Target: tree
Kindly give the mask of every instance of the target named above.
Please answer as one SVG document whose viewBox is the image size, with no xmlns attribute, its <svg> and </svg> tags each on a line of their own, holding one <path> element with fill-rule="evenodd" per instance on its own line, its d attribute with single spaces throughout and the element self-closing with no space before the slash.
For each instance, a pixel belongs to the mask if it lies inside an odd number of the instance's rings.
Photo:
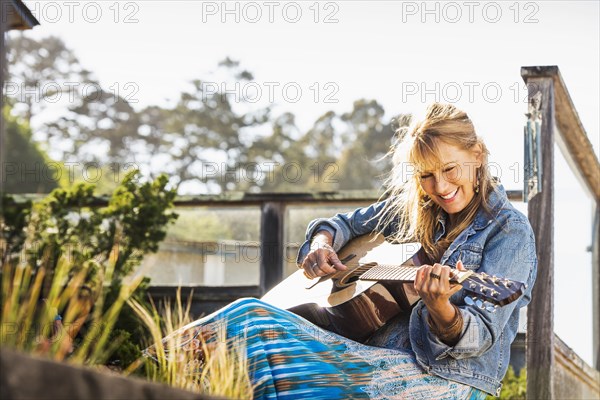
<svg viewBox="0 0 600 400">
<path fill-rule="evenodd" d="M 9 79 L 6 85 L 6 93 L 13 106 L 13 111 L 31 125 L 33 116 L 41 116 L 45 109 L 50 107 L 61 116 L 48 122 L 41 117 L 41 121 L 37 121 L 35 131 L 38 142 L 48 150 L 52 148 L 52 156 L 66 163 L 77 163 L 80 171 L 87 167 L 85 163 L 104 164 L 115 163 L 122 164 L 126 162 L 135 163 L 131 156 L 139 124 L 136 112 L 127 101 L 116 92 L 105 90 L 93 77 L 91 71 L 85 69 L 74 54 L 60 38 L 52 36 L 36 40 L 20 35 L 9 38 L 7 55 Z"/>
<path fill-rule="evenodd" d="M 20 122 L 18 118 L 11 115 L 8 105 L 3 111 L 5 123 L 4 144 L 8 150 L 5 154 L 5 159 L 0 169 L 1 178 L 4 182 L 4 189 L 6 193 L 47 193 L 58 187 L 58 181 L 60 177 L 60 166 L 56 163 L 52 163 L 45 154 L 32 140 L 32 132 L 27 122 Z"/>
<path fill-rule="evenodd" d="M 143 139 L 138 134 L 140 123 L 139 115 L 133 108 L 129 102 L 116 93 L 107 92 L 99 85 L 93 86 L 91 90 L 76 97 L 69 106 L 65 115 L 44 125 L 50 142 L 60 142 L 65 149 L 65 144 L 69 144 L 70 150 L 62 154 L 62 159 L 69 162 L 103 164 L 136 164 L 135 147 Z"/>
<path fill-rule="evenodd" d="M 344 136 L 344 141 L 351 144 L 345 148 L 339 160 L 339 190 L 362 189 L 379 189 L 392 166 L 390 158 L 386 156 L 392 144 L 395 130 L 402 126 L 408 125 L 409 119 L 407 115 L 401 115 L 387 123 L 383 120 L 385 112 L 382 106 L 376 101 L 359 100 L 355 102 L 352 111 L 341 116 L 341 120 L 345 122 L 347 129 Z"/>
<path fill-rule="evenodd" d="M 195 80 L 191 83 L 191 90 L 182 93 L 173 109 L 163 109 L 156 107 L 148 107 L 140 113 L 140 134 L 146 145 L 147 154 L 154 154 L 156 159 L 160 159 L 161 172 L 165 172 L 174 178 L 172 182 L 185 191 L 188 187 L 203 187 L 205 192 L 218 192 L 237 189 L 240 182 L 240 173 L 245 170 L 251 161 L 248 154 L 248 147 L 254 137 L 253 130 L 265 124 L 269 119 L 270 110 L 268 107 L 247 111 L 241 110 L 249 106 L 242 100 L 238 104 L 219 90 L 215 90 L 207 81 Z M 238 63 L 226 58 L 220 65 L 237 79 L 243 81 L 252 79 L 252 75 L 246 71 L 237 71 Z"/>
<path fill-rule="evenodd" d="M 352 111 L 339 115 L 332 111 L 327 112 L 317 119 L 311 128 L 305 134 L 299 134 L 295 122 L 295 117 L 289 113 L 284 114 L 274 121 L 272 134 L 254 142 L 250 148 L 249 154 L 258 165 L 268 165 L 275 166 L 273 172 L 269 175 L 264 174 L 263 180 L 257 185 L 264 191 L 287 191 L 310 190 L 326 191 L 358 189 L 377 189 L 381 187 L 383 175 L 391 169 L 391 161 L 385 157 L 392 143 L 394 132 L 393 124 L 404 126 L 408 123 L 407 116 L 402 115 L 395 121 L 385 123 L 383 107 L 374 100 L 360 100 L 355 102 Z"/>
<path fill-rule="evenodd" d="M 181 93 L 174 106 L 169 108 L 152 105 L 137 111 L 127 99 L 100 86 L 60 39 L 51 37 L 36 41 L 22 36 L 12 39 L 9 59 L 12 80 L 33 86 L 70 80 L 89 85 L 85 91 L 76 90 L 59 118 L 45 124 L 40 131 L 44 133 L 42 140 L 63 163 L 76 163 L 80 169 L 94 168 L 109 179 L 102 180 L 100 185 L 109 191 L 115 187 L 121 172 L 130 168 L 140 168 L 146 176 L 153 177 L 165 172 L 180 193 L 217 193 L 231 190 L 256 191 L 294 191 L 309 190 L 328 191 L 348 189 L 377 189 L 391 166 L 389 158 L 384 158 L 394 138 L 393 122 L 386 121 L 384 109 L 377 101 L 361 99 L 355 102 L 351 111 L 339 114 L 329 110 L 320 116 L 306 132 L 301 132 L 296 125 L 296 116 L 289 111 L 273 118 L 270 106 L 261 106 L 243 97 L 238 87 L 254 80 L 253 74 L 241 67 L 239 62 L 228 58 L 218 64 L 216 80 L 197 79 L 191 82 L 189 89 Z M 26 93 L 12 100 L 24 107 L 25 118 L 30 118 L 34 107 L 39 105 Z M 408 122 L 408 115 L 398 118 L 399 126 Z M 239 94 L 233 96 L 225 89 L 234 87 Z M 63 149 L 61 155 L 55 149 Z"/>
<path fill-rule="evenodd" d="M 16 101 L 16 108 L 20 115 L 29 123 L 33 115 L 39 114 L 47 105 L 56 102 L 59 98 L 67 99 L 74 94 L 73 89 L 91 82 L 90 71 L 83 68 L 72 50 L 66 47 L 62 39 L 54 36 L 43 38 L 38 41 L 23 35 L 8 36 L 6 48 L 7 52 L 8 78 L 5 83 L 6 95 Z"/>
</svg>

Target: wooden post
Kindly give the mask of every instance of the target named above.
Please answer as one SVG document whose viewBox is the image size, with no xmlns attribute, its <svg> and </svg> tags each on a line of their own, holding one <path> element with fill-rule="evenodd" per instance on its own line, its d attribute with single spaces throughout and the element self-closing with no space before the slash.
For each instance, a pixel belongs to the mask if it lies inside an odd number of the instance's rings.
<svg viewBox="0 0 600 400">
<path fill-rule="evenodd" d="M 533 197 L 528 204 L 528 216 L 535 234 L 538 263 L 537 277 L 532 295 L 532 299 L 527 311 L 527 336 L 526 340 L 527 358 L 527 399 L 554 399 L 553 377 L 554 361 L 554 330 L 553 317 L 554 295 L 553 291 L 554 251 L 554 220 L 553 216 L 554 206 L 554 126 L 555 122 L 554 85 L 551 77 L 534 77 L 528 78 L 524 76 L 528 87 L 528 95 L 530 100 L 540 91 L 542 95 L 541 159 L 542 191 Z"/>
<path fill-rule="evenodd" d="M 593 316 L 593 364 L 596 369 L 600 371 L 600 202 L 596 202 L 594 208 L 594 222 L 592 234 L 592 278 L 593 282 L 592 286 Z"/>
<path fill-rule="evenodd" d="M 261 208 L 261 248 L 260 271 L 260 283 L 261 295 L 265 293 L 282 280 L 284 265 L 284 231 L 285 203 L 281 202 L 264 202 Z"/>
</svg>

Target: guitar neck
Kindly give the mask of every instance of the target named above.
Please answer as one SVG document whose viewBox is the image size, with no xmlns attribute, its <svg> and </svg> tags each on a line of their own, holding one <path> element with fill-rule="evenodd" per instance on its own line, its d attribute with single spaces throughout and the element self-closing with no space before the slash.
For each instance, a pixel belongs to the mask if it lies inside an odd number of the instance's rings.
<svg viewBox="0 0 600 400">
<path fill-rule="evenodd" d="M 410 266 L 389 265 L 379 264 L 370 268 L 359 276 L 361 280 L 372 281 L 399 281 L 410 282 L 414 281 L 416 277 L 417 267 Z"/>
</svg>

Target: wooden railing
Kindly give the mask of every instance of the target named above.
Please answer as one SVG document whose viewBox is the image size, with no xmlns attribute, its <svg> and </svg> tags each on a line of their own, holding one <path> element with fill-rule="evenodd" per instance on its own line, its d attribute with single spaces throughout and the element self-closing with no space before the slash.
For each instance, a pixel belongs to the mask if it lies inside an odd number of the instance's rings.
<svg viewBox="0 0 600 400">
<path fill-rule="evenodd" d="M 559 393 L 562 398 L 568 393 L 569 387 L 580 390 L 581 386 L 600 379 L 597 371 L 600 367 L 600 294 L 599 227 L 596 221 L 594 228 L 592 251 L 593 268 L 593 334 L 594 362 L 596 370 L 571 367 L 578 371 L 568 376 L 557 360 L 565 360 L 565 345 L 555 337 L 554 330 L 554 183 L 554 143 L 556 142 L 574 173 L 595 203 L 595 219 L 597 222 L 600 206 L 600 165 L 574 106 L 557 66 L 541 67 L 522 67 L 521 74 L 528 88 L 529 104 L 540 101 L 539 107 L 541 114 L 541 159 L 538 166 L 541 170 L 541 190 L 528 203 L 528 216 L 535 233 L 538 261 L 538 273 L 532 296 L 532 300 L 528 308 L 527 339 L 527 399 L 555 399 Z M 597 384 L 579 393 L 599 393 Z"/>
</svg>

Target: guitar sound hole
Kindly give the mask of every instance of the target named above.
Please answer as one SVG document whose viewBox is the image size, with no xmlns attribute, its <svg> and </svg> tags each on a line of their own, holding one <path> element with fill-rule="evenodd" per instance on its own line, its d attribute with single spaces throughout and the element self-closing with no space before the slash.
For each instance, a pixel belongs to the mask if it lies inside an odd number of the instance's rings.
<svg viewBox="0 0 600 400">
<path fill-rule="evenodd" d="M 345 285 L 350 284 L 357 281 L 359 279 L 359 275 L 352 273 L 345 275 L 340 279 L 340 283 Z"/>
</svg>

